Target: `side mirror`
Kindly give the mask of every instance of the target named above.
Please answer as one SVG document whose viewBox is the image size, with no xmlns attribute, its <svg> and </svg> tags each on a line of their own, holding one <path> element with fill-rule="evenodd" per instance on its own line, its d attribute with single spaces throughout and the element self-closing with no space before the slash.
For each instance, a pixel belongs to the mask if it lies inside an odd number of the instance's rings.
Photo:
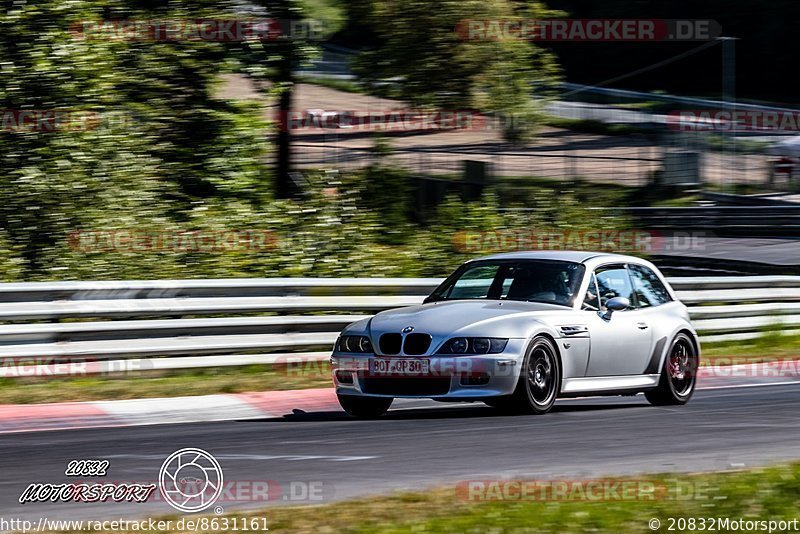
<svg viewBox="0 0 800 534">
<path fill-rule="evenodd" d="M 611 318 L 612 312 L 617 311 L 622 311 L 630 307 L 630 302 L 628 298 L 622 297 L 614 297 L 607 301 L 606 306 L 606 310 L 607 310 L 604 314 L 601 312 L 602 317 L 607 320 Z"/>
<path fill-rule="evenodd" d="M 607 301 L 606 307 L 610 310 L 615 311 L 622 311 L 630 307 L 630 302 L 628 298 L 622 297 L 614 297 Z"/>
</svg>

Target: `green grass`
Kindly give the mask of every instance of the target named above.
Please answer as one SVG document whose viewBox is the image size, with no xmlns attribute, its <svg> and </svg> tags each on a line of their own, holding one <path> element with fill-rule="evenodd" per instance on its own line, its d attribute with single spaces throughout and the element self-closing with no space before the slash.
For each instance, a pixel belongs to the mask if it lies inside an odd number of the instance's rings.
<svg viewBox="0 0 800 534">
<path fill-rule="evenodd" d="M 517 177 L 503 176 L 494 179 L 496 192 L 503 206 L 511 207 L 515 205 L 536 206 L 539 198 L 546 197 L 548 193 L 571 193 L 582 207 L 618 207 L 655 206 L 692 206 L 699 197 L 676 187 L 638 186 L 599 182 L 578 177 L 568 180 L 534 176 L 521 176 Z M 601 213 L 587 213 L 587 217 L 599 217 Z M 605 212 L 602 217 L 609 217 L 614 212 Z"/>
<path fill-rule="evenodd" d="M 311 76 L 303 76 L 299 79 L 304 83 L 315 85 L 344 92 L 353 93 L 366 93 L 363 87 L 354 81 L 342 79 Z"/>
<path fill-rule="evenodd" d="M 639 479 L 661 481 L 671 491 L 662 498 L 651 500 L 607 500 L 600 502 L 579 501 L 496 500 L 483 502 L 466 499 L 452 487 L 423 492 L 396 493 L 391 495 L 313 506 L 275 507 L 239 514 L 225 514 L 228 518 L 265 518 L 271 532 L 314 533 L 441 533 L 525 532 L 548 533 L 642 533 L 653 532 L 649 526 L 650 519 L 657 518 L 661 524 L 660 532 L 668 532 L 669 518 L 725 518 L 753 520 L 792 520 L 800 511 L 800 463 L 747 470 L 691 475 L 680 474 L 644 476 Z M 683 488 L 679 494 L 674 492 L 675 487 Z M 684 528 L 675 531 L 692 531 Z M 631 481 L 633 476 L 622 480 Z"/>
<path fill-rule="evenodd" d="M 614 107 L 640 111 L 658 112 L 669 108 L 671 104 L 661 101 L 640 101 L 638 102 L 626 102 L 613 104 Z"/>
<path fill-rule="evenodd" d="M 504 177 L 495 178 L 497 194 L 504 206 L 519 204 L 526 206 L 536 206 L 536 200 L 544 197 L 555 192 L 560 193 L 569 192 L 573 194 L 580 205 L 596 207 L 614 207 L 631 205 L 636 202 L 638 188 L 624 185 L 599 182 L 577 178 L 569 181 L 534 176 L 518 177 Z"/>
<path fill-rule="evenodd" d="M 722 342 L 711 344 L 704 344 L 702 348 L 702 359 L 708 361 L 715 360 L 737 362 L 754 361 L 758 360 L 765 361 L 780 359 L 800 359 L 800 335 L 787 335 L 776 329 L 766 329 L 759 337 L 751 340 L 741 341 Z"/>
<path fill-rule="evenodd" d="M 709 134 L 705 139 L 707 149 L 712 151 L 725 152 L 731 151 L 735 149 L 738 154 L 763 154 L 774 143 L 767 141 L 763 141 L 748 139 L 743 139 L 737 138 L 735 141 L 729 137 L 716 134 Z"/>
<path fill-rule="evenodd" d="M 607 123 L 600 121 L 589 119 L 575 119 L 550 116 L 546 116 L 543 123 L 548 126 L 579 132 L 599 135 L 616 136 L 653 133 L 651 129 L 641 127 L 629 124 L 621 124 Z"/>
<path fill-rule="evenodd" d="M 743 183 L 733 184 L 709 183 L 704 186 L 707 191 L 740 195 L 747 195 L 767 193 L 772 192 L 765 184 L 759 183 Z"/>
<path fill-rule="evenodd" d="M 104 400 L 184 396 L 260 391 L 302 389 L 332 386 L 329 363 L 325 361 L 293 365 L 257 365 L 189 370 L 159 371 L 142 371 L 117 375 L 58 378 L 33 377 L 0 379 L 0 404 L 26 404 L 56 402 Z"/>
<path fill-rule="evenodd" d="M 648 205 L 653 207 L 691 207 L 697 205 L 697 201 L 701 200 L 701 196 L 690 194 L 673 198 L 666 198 L 662 200 L 655 200 Z"/>
</svg>

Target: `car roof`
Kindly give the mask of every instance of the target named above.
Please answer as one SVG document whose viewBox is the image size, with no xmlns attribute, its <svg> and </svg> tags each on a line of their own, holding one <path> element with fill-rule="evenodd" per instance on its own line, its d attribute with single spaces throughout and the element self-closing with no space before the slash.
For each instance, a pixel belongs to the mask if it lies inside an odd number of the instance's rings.
<svg viewBox="0 0 800 534">
<path fill-rule="evenodd" d="M 496 254 L 479 258 L 471 261 L 507 259 L 523 259 L 556 260 L 583 263 L 590 259 L 598 258 L 621 261 L 639 259 L 628 256 L 618 254 L 586 251 L 560 250 L 539 250 L 537 251 L 521 251 Z"/>
</svg>

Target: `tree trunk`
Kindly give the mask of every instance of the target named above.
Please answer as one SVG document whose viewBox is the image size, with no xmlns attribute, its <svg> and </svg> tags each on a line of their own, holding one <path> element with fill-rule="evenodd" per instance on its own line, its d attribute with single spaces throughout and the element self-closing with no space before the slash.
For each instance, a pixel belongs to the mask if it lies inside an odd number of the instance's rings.
<svg viewBox="0 0 800 534">
<path fill-rule="evenodd" d="M 291 70 L 291 60 L 287 58 L 282 61 L 280 69 L 278 82 L 285 86 L 279 97 L 279 130 L 277 140 L 276 197 L 281 199 L 292 198 L 298 194 L 297 188 L 290 175 L 292 169 L 291 162 L 291 132 L 288 119 L 292 106 L 294 87 L 294 81 Z"/>
</svg>

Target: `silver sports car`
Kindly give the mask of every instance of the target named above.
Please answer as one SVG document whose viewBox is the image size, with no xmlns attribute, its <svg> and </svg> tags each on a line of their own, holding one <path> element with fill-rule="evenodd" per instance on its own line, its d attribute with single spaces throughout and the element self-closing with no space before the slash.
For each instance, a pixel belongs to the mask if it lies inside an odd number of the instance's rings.
<svg viewBox="0 0 800 534">
<path fill-rule="evenodd" d="M 387 411 L 395 397 L 420 397 L 446 401 L 480 401 L 507 412 L 544 414 L 550 410 L 558 397 L 597 395 L 631 395 L 643 392 L 652 405 L 684 405 L 693 393 L 701 346 L 686 309 L 658 270 L 648 261 L 625 255 L 571 251 L 542 251 L 499 254 L 465 262 L 419 305 L 386 311 L 348 326 L 336 342 L 332 356 L 333 378 L 341 405 L 350 415 L 376 418 Z"/>
</svg>

